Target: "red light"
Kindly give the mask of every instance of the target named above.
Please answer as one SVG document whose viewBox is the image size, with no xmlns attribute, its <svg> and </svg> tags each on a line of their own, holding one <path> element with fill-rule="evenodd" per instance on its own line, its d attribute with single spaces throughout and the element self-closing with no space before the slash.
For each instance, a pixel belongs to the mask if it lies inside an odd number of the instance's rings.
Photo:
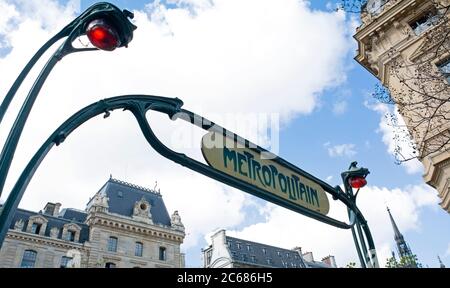
<svg viewBox="0 0 450 288">
<path fill-rule="evenodd" d="M 355 178 L 350 178 L 349 182 L 350 182 L 351 187 L 357 189 L 364 187 L 367 183 L 366 179 L 363 177 L 353 177 Z"/>
<path fill-rule="evenodd" d="M 120 42 L 118 34 L 115 28 L 102 19 L 97 19 L 90 22 L 87 28 L 86 34 L 92 44 L 96 47 L 102 50 L 111 51 L 120 46 Z"/>
</svg>

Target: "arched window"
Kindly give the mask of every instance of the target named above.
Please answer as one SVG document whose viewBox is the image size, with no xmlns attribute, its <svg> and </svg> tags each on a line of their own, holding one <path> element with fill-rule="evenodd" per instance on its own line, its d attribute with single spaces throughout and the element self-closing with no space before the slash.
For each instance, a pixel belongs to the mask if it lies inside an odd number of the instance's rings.
<svg viewBox="0 0 450 288">
<path fill-rule="evenodd" d="M 108 242 L 108 251 L 115 252 L 117 251 L 117 245 L 118 239 L 115 237 L 109 237 Z"/>
<path fill-rule="evenodd" d="M 37 255 L 37 252 L 33 250 L 25 250 L 25 252 L 24 252 L 21 264 L 21 268 L 33 268 L 35 264 Z"/>
<path fill-rule="evenodd" d="M 143 253 L 143 243 L 139 242 L 136 242 L 135 247 L 135 256 L 137 256 L 142 257 Z"/>
</svg>

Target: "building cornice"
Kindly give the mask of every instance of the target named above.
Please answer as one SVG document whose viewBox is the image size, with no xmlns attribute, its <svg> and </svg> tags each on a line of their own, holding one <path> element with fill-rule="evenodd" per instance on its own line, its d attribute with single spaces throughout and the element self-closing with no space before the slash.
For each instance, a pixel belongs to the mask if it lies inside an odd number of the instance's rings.
<svg viewBox="0 0 450 288">
<path fill-rule="evenodd" d="M 182 243 L 184 239 L 185 235 L 184 233 L 173 229 L 169 227 L 160 227 L 155 225 L 138 222 L 128 219 L 114 215 L 102 213 L 90 213 L 87 218 L 86 223 L 91 227 L 95 225 L 99 225 L 116 229 L 124 231 L 128 233 L 131 232 L 137 234 L 152 236 L 158 238 L 175 242 Z"/>
<path fill-rule="evenodd" d="M 369 62 L 368 55 L 372 50 L 372 44 L 368 42 L 376 35 L 385 36 L 385 30 L 389 29 L 391 24 L 398 27 L 404 24 L 397 21 L 400 18 L 404 19 L 408 9 L 409 10 L 416 9 L 416 7 L 420 7 L 420 9 L 425 9 L 432 4 L 422 0 L 404 0 L 391 6 L 388 10 L 384 12 L 377 18 L 365 24 L 363 23 L 357 30 L 354 37 L 358 44 L 357 55 L 353 58 L 364 67 L 372 74 L 379 79 L 385 84 L 385 66 L 391 57 L 386 57 L 392 48 L 395 48 L 399 53 L 411 45 L 423 40 L 426 33 L 418 36 L 412 35 L 412 31 L 407 31 L 404 38 L 378 56 L 376 60 Z M 379 71 L 374 71 L 371 67 L 375 64 L 375 65 Z"/>
<path fill-rule="evenodd" d="M 354 36 L 355 39 L 360 40 L 366 38 L 372 34 L 386 28 L 390 24 L 400 17 L 404 17 L 407 9 L 414 8 L 420 4 L 425 3 L 425 0 L 403 0 L 398 3 L 393 5 L 388 9 L 382 13 L 377 17 L 371 20 L 357 28 L 357 31 Z"/>
<path fill-rule="evenodd" d="M 32 242 L 38 244 L 51 246 L 60 248 L 69 249 L 74 249 L 83 250 L 85 249 L 84 244 L 80 243 L 65 241 L 60 239 L 52 238 L 35 234 L 33 234 L 21 231 L 9 230 L 7 234 L 7 238 L 17 240 Z"/>
</svg>

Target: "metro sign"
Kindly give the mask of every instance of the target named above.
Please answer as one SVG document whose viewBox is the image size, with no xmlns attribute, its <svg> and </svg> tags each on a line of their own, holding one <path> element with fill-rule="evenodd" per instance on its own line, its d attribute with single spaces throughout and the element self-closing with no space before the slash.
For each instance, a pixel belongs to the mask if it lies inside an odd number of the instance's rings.
<svg viewBox="0 0 450 288">
<path fill-rule="evenodd" d="M 232 177 L 240 180 L 257 187 L 274 196 L 279 200 L 315 211 L 325 215 L 329 212 L 329 203 L 325 192 L 322 187 L 313 181 L 280 164 L 274 159 L 264 159 L 261 152 L 256 149 L 248 148 L 232 139 L 216 132 L 209 132 L 203 136 L 201 149 L 206 162 L 212 167 Z"/>
</svg>

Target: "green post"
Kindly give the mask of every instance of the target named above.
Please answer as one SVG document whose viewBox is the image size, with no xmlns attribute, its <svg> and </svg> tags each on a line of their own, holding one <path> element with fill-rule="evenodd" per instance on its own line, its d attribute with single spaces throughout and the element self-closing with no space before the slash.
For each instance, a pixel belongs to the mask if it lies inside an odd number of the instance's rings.
<svg viewBox="0 0 450 288">
<path fill-rule="evenodd" d="M 67 37 L 60 47 L 51 57 L 35 81 L 12 127 L 6 140 L 0 155 L 0 196 L 1 196 L 4 186 L 21 134 L 34 103 L 45 81 L 55 65 L 60 60 L 65 56 L 72 53 L 97 50 L 97 48 L 74 48 L 71 43 L 78 37 L 85 34 L 90 23 L 100 19 L 109 23 L 108 27 L 114 27 L 116 33 L 114 35 L 118 37 L 117 42 L 117 47 L 126 47 L 133 37 L 133 31 L 137 28 L 127 19 L 133 17 L 132 13 L 126 10 L 122 11 L 112 4 L 104 2 L 94 4 L 65 27 L 40 48 L 38 51 L 28 63 L 13 84 L 0 106 L 0 123 L 18 89 L 30 70 L 47 49 L 63 37 Z"/>
</svg>

